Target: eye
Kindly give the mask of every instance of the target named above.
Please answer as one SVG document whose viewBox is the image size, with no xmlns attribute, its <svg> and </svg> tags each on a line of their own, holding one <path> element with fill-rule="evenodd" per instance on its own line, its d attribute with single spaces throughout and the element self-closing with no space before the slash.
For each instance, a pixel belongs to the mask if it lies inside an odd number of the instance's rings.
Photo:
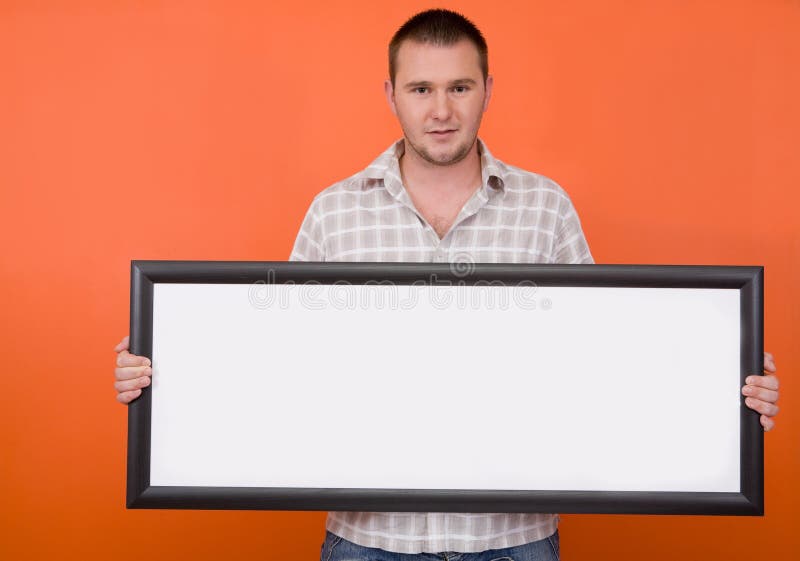
<svg viewBox="0 0 800 561">
<path fill-rule="evenodd" d="M 465 93 L 470 89 L 466 86 L 460 85 L 462 86 L 457 86 L 453 87 L 453 91 L 456 93 L 461 94 Z"/>
<path fill-rule="evenodd" d="M 424 94 L 428 92 L 428 88 L 426 87 L 418 87 L 413 89 L 414 93 L 420 94 Z"/>
</svg>

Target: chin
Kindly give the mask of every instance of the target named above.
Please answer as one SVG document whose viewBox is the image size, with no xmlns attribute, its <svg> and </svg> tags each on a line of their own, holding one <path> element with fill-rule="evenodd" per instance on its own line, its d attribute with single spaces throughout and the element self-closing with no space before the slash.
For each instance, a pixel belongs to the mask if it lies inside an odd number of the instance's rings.
<svg viewBox="0 0 800 561">
<path fill-rule="evenodd" d="M 462 142 L 456 142 L 445 148 L 440 145 L 427 145 L 423 143 L 419 144 L 411 142 L 411 147 L 423 160 L 436 165 L 448 165 L 456 163 L 464 159 L 468 154 L 473 144 L 465 144 Z"/>
<path fill-rule="evenodd" d="M 436 159 L 437 163 L 444 165 L 457 163 L 465 158 L 469 154 L 470 146 L 459 146 L 454 149 L 444 153 L 441 153 Z"/>
</svg>

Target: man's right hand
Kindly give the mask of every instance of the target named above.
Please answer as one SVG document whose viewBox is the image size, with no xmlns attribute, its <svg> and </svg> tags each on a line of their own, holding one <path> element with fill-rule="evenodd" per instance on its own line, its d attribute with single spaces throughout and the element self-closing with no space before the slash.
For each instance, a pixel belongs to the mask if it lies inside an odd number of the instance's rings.
<svg viewBox="0 0 800 561">
<path fill-rule="evenodd" d="M 142 388 L 150 385 L 150 378 L 152 374 L 151 361 L 146 357 L 134 355 L 128 352 L 129 346 L 129 336 L 125 336 L 119 344 L 114 349 L 117 354 L 115 373 L 115 382 L 114 386 L 117 392 L 117 400 L 124 404 L 128 404 L 142 394 Z"/>
</svg>

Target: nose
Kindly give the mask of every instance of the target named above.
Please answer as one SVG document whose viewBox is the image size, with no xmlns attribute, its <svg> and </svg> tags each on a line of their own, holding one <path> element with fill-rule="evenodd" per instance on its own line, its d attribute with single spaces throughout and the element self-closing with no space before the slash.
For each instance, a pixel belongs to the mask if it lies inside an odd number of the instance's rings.
<svg viewBox="0 0 800 561">
<path fill-rule="evenodd" d="M 446 91 L 439 91 L 435 97 L 433 103 L 432 115 L 433 120 L 446 121 L 450 118 L 452 111 L 449 98 Z"/>
</svg>

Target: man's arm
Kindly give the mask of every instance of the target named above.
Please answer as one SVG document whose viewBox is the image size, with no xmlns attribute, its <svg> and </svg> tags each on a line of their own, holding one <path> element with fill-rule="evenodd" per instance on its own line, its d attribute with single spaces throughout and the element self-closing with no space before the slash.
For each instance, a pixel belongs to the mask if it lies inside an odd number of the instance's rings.
<svg viewBox="0 0 800 561">
<path fill-rule="evenodd" d="M 564 194 L 565 200 L 559 211 L 559 216 L 553 248 L 553 263 L 562 264 L 593 264 L 594 261 L 585 238 L 578 215 L 569 197 Z"/>
<path fill-rule="evenodd" d="M 318 202 L 316 198 L 310 206 L 298 232 L 293 249 L 290 256 L 290 261 L 326 261 L 325 257 L 321 219 L 318 214 Z"/>
</svg>

